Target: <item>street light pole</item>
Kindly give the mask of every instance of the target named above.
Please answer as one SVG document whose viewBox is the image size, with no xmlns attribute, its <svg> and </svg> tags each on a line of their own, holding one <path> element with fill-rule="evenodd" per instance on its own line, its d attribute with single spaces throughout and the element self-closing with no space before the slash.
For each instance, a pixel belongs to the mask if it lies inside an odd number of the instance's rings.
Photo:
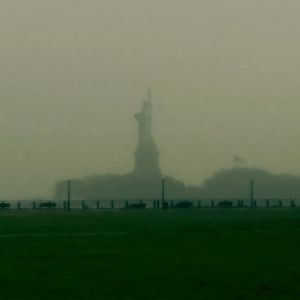
<svg viewBox="0 0 300 300">
<path fill-rule="evenodd" d="M 162 176 L 162 192 L 161 196 L 162 202 L 162 208 L 165 209 L 165 178 L 166 177 Z"/>
<path fill-rule="evenodd" d="M 254 182 L 252 179 L 250 182 L 250 194 L 251 204 L 251 208 L 254 208 Z"/>
<path fill-rule="evenodd" d="M 69 180 L 67 181 L 68 189 L 68 197 L 67 208 L 70 212 L 71 208 L 71 180 Z"/>
</svg>

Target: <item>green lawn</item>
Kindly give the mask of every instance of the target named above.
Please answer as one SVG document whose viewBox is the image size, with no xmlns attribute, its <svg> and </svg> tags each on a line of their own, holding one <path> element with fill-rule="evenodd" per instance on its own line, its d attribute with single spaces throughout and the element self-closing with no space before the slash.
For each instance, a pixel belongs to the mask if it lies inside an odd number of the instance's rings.
<svg viewBox="0 0 300 300">
<path fill-rule="evenodd" d="M 195 209 L 189 210 L 105 211 L 64 212 L 60 211 L 40 212 L 0 212 L 0 299 L 7 300 L 18 299 L 22 300 L 91 299 L 165 299 L 300 299 L 300 209 L 243 210 L 233 209 L 217 210 Z"/>
</svg>

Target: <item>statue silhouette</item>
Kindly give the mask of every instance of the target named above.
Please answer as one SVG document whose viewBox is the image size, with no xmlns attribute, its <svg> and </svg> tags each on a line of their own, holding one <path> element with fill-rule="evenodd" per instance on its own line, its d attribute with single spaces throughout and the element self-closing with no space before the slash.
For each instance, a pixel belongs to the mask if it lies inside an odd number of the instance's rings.
<svg viewBox="0 0 300 300">
<path fill-rule="evenodd" d="M 151 92 L 152 91 L 148 90 L 148 100 L 143 103 L 143 107 L 140 113 L 136 114 L 135 117 L 138 123 L 138 145 L 135 154 L 135 164 L 134 173 L 142 177 L 155 177 L 157 178 L 161 176 L 161 173 L 159 165 L 159 152 L 154 141 L 152 133 L 152 105 Z"/>
</svg>

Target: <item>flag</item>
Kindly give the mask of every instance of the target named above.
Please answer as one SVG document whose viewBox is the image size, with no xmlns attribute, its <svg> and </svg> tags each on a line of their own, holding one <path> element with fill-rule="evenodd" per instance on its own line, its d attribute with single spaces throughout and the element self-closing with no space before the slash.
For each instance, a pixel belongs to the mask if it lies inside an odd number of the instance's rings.
<svg viewBox="0 0 300 300">
<path fill-rule="evenodd" d="M 242 164 L 246 163 L 246 160 L 243 158 L 239 156 L 235 155 L 233 159 L 234 159 L 234 163 L 238 164 Z"/>
</svg>

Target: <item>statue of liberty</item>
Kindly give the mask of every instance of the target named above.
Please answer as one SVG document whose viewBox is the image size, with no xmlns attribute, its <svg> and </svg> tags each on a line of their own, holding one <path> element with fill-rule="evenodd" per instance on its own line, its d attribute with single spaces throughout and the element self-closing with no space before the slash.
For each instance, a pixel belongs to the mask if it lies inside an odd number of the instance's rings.
<svg viewBox="0 0 300 300">
<path fill-rule="evenodd" d="M 158 151 L 152 135 L 152 106 L 151 91 L 149 88 L 148 93 L 148 100 L 143 103 L 143 107 L 141 112 L 135 115 L 135 119 L 137 120 L 138 124 L 138 144 L 137 149 L 135 153 L 135 167 L 134 172 L 140 176 L 145 177 L 160 177 L 161 173 L 159 165 L 159 153 Z"/>
</svg>

